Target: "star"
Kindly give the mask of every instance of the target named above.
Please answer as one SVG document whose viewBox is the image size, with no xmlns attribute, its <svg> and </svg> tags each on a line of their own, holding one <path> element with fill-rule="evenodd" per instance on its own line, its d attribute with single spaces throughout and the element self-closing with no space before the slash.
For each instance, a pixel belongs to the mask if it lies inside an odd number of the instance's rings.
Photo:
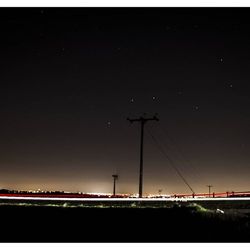
<svg viewBox="0 0 250 250">
<path fill-rule="evenodd" d="M 108 127 L 112 126 L 111 125 L 111 121 L 108 121 L 107 124 Z"/>
<path fill-rule="evenodd" d="M 154 96 L 151 98 L 154 100 L 157 98 Z"/>
<path fill-rule="evenodd" d="M 220 62 L 223 62 L 223 58 L 220 58 Z"/>
<path fill-rule="evenodd" d="M 130 101 L 132 104 L 134 102 L 134 98 L 131 98 Z"/>
<path fill-rule="evenodd" d="M 62 46 L 60 55 L 63 56 L 64 56 L 65 52 L 64 54 L 65 51 L 65 48 L 63 47 Z"/>
<path fill-rule="evenodd" d="M 196 106 L 194 107 L 196 111 L 197 110 L 199 109 L 199 106 Z"/>
</svg>

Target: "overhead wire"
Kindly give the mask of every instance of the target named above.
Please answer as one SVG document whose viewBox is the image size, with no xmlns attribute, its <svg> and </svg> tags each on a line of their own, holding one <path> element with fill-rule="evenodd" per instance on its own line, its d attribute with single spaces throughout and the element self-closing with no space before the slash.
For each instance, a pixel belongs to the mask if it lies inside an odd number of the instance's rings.
<svg viewBox="0 0 250 250">
<path fill-rule="evenodd" d="M 186 166 L 188 166 L 189 172 L 194 178 L 195 176 L 194 180 L 196 183 L 196 179 L 201 179 L 201 175 L 200 177 L 198 169 L 194 167 L 194 165 L 189 158 L 187 158 L 183 151 L 176 142 L 163 127 L 159 124 L 158 127 L 159 127 L 161 131 L 164 136 L 164 138 L 168 138 L 167 139 L 171 144 L 172 149 L 175 150 L 180 157 L 181 161 L 183 161 Z M 165 144 L 164 145 L 165 147 Z"/>
<path fill-rule="evenodd" d="M 167 129 L 163 128 L 160 124 L 159 127 L 164 134 L 165 134 L 169 141 L 171 141 L 171 142 L 179 152 L 179 153 L 185 161 L 189 163 L 191 165 L 193 165 L 191 161 L 189 160 L 191 159 L 187 159 L 187 158 L 184 154 L 182 150 L 176 142 L 169 134 L 166 130 Z"/>
<path fill-rule="evenodd" d="M 172 167 L 183 181 L 191 191 L 194 194 L 195 193 L 193 189 L 186 179 L 177 167 L 173 161 L 165 151 L 161 145 L 155 137 L 151 132 L 150 130 L 146 128 L 147 133 L 148 133 L 161 153 L 164 155 L 169 162 L 171 167 Z"/>
</svg>

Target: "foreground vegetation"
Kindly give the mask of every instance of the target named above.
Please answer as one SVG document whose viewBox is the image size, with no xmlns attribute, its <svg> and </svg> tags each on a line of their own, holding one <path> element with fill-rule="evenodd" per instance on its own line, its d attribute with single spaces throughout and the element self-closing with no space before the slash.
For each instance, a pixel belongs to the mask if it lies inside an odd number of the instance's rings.
<svg viewBox="0 0 250 250">
<path fill-rule="evenodd" d="M 50 204 L 50 206 L 42 204 L 16 203 L 11 205 L 3 204 L 0 207 L 0 214 L 6 218 L 1 224 L 1 241 L 4 242 L 248 242 L 250 238 L 250 217 L 248 213 L 242 214 L 224 213 L 220 210 L 207 209 L 200 205 L 192 203 L 186 204 L 172 203 L 172 206 L 161 207 L 147 207 L 135 202 L 123 207 L 119 206 L 113 207 L 100 204 L 91 207 L 83 206 L 75 206 L 71 204 Z"/>
</svg>

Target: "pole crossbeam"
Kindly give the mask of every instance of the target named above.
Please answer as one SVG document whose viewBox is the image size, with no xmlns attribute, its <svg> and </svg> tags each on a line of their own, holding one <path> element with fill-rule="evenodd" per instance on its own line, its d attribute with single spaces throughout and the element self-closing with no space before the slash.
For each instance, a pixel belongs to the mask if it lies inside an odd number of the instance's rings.
<svg viewBox="0 0 250 250">
<path fill-rule="evenodd" d="M 144 126 L 146 122 L 151 121 L 159 121 L 159 120 L 155 114 L 152 118 L 146 118 L 141 116 L 140 118 L 134 119 L 127 118 L 127 120 L 131 122 L 131 123 L 136 122 L 140 122 L 141 128 L 141 132 L 140 149 L 140 162 L 139 179 L 139 198 L 142 198 L 143 190 L 143 148 L 144 130 Z"/>
<path fill-rule="evenodd" d="M 157 115 L 153 116 L 152 118 L 147 118 L 141 117 L 136 119 L 132 119 L 128 118 L 126 119 L 132 123 L 135 122 L 139 122 L 146 123 L 147 121 L 151 121 L 156 120 L 154 121 L 159 121 L 159 119 L 155 116 Z"/>
</svg>

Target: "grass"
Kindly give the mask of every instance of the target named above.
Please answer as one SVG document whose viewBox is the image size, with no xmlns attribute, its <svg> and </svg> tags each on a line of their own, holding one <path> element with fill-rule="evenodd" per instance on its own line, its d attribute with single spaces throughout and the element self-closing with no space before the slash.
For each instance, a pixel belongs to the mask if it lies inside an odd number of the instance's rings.
<svg viewBox="0 0 250 250">
<path fill-rule="evenodd" d="M 208 209 L 196 203 L 177 203 L 167 204 L 163 207 L 159 207 L 152 203 L 150 207 L 142 203 L 133 202 L 122 206 L 119 202 L 116 206 L 108 204 L 100 203 L 91 206 L 82 204 L 77 205 L 66 202 L 58 204 L 46 204 L 16 203 L 11 205 L 2 203 L 0 207 L 0 214 L 6 218 L 1 223 L 1 228 L 0 241 L 15 242 L 248 242 L 250 239 L 250 220 L 248 215 L 241 216 L 229 214 L 217 214 L 215 209 Z M 26 232 L 22 236 L 20 232 Z"/>
</svg>

